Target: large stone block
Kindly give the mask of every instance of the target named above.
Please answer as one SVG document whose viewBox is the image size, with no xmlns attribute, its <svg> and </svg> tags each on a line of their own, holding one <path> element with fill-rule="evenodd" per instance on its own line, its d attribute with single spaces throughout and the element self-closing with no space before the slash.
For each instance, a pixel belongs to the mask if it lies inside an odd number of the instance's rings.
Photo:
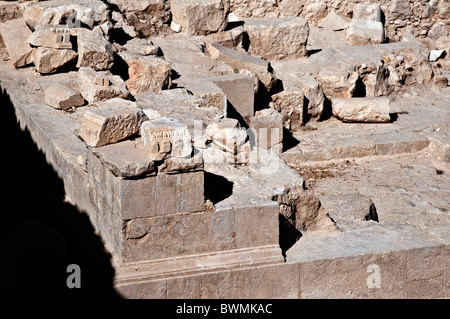
<svg viewBox="0 0 450 319">
<path fill-rule="evenodd" d="M 112 67 L 114 60 L 114 51 L 112 45 L 105 38 L 100 30 L 91 31 L 87 29 L 80 29 L 76 31 L 78 51 L 77 51 L 79 55 L 77 65 L 78 68 L 83 67 L 91 67 L 95 70 L 107 70 Z"/>
<path fill-rule="evenodd" d="M 78 72 L 78 83 L 79 91 L 88 102 L 92 103 L 114 98 L 123 98 L 125 99 L 129 97 L 129 93 L 126 85 L 120 76 L 113 75 L 109 72 L 97 72 L 90 67 L 81 67 Z"/>
<path fill-rule="evenodd" d="M 171 64 L 160 58 L 149 56 L 143 56 L 127 52 L 122 52 L 118 54 L 121 56 L 128 66 L 129 79 L 125 82 L 131 94 L 135 95 L 139 93 L 148 91 L 155 92 L 170 88 L 171 82 Z"/>
<path fill-rule="evenodd" d="M 216 85 L 225 93 L 227 101 L 242 118 L 248 123 L 250 117 L 254 116 L 254 100 L 253 79 L 247 76 L 236 74 L 231 75 L 227 75 L 219 78 L 213 78 L 212 82 Z"/>
<path fill-rule="evenodd" d="M 48 25 L 44 25 L 38 27 L 31 35 L 27 40 L 30 45 L 37 47 L 42 47 L 58 49 L 72 49 L 72 43 L 70 37 L 71 37 L 69 28 L 57 26 Z"/>
<path fill-rule="evenodd" d="M 81 94 L 76 91 L 70 87 L 66 85 L 59 83 L 55 83 L 49 87 L 45 91 L 45 102 L 49 105 L 57 109 L 62 109 L 64 110 L 73 107 L 77 107 L 83 105 L 85 101 Z"/>
<path fill-rule="evenodd" d="M 143 137 L 144 147 L 149 157 L 150 158 L 155 161 L 162 161 L 170 157 L 179 157 L 183 158 L 190 157 L 192 153 L 192 140 L 190 131 L 188 126 L 180 122 L 173 118 L 164 117 L 160 117 L 153 120 L 147 121 L 143 123 L 140 129 L 141 135 Z"/>
<path fill-rule="evenodd" d="M 114 143 L 139 133 L 140 128 L 142 124 L 147 118 L 143 111 L 134 106 L 130 106 L 126 104 L 127 101 L 120 99 L 111 99 L 108 108 L 97 109 L 89 110 L 84 114 L 81 125 L 79 135 L 89 146 L 96 147 Z"/>
<path fill-rule="evenodd" d="M 332 111 L 335 116 L 344 122 L 361 122 L 382 123 L 386 123 L 390 122 L 390 102 L 389 98 L 383 97 L 376 97 L 372 98 L 332 98 Z"/>
<path fill-rule="evenodd" d="M 170 4 L 174 24 L 180 25 L 183 32 L 194 35 L 202 35 L 225 30 L 228 21 L 227 19 L 230 6 L 229 0 L 172 0 Z"/>
<path fill-rule="evenodd" d="M 270 71 L 271 69 L 269 62 L 264 60 L 223 46 L 217 43 L 213 43 L 207 47 L 208 52 L 213 59 L 219 60 L 224 62 L 231 66 L 236 72 L 243 70 L 249 70 L 255 73 L 266 88 L 269 91 L 274 87 L 277 82 L 276 76 Z"/>
<path fill-rule="evenodd" d="M 354 45 L 358 45 L 377 44 L 384 42 L 384 28 L 382 23 L 376 21 L 357 19 L 353 19 L 350 24 L 347 34 L 347 40 Z"/>
<path fill-rule="evenodd" d="M 293 17 L 291 18 L 282 18 L 263 20 L 249 20 L 245 22 L 244 27 L 249 37 L 250 42 L 250 46 L 248 51 L 251 55 L 260 56 L 264 59 L 272 60 L 273 59 L 296 58 L 307 56 L 307 50 L 306 46 L 309 34 L 309 26 L 305 19 L 301 17 Z"/>
<path fill-rule="evenodd" d="M 250 118 L 250 128 L 253 133 L 255 139 L 255 143 L 258 147 L 266 149 L 271 150 L 278 154 L 281 154 L 283 146 L 283 129 L 282 118 L 281 114 L 273 109 L 269 108 L 256 112 L 255 117 Z"/>
<path fill-rule="evenodd" d="M 125 220 L 144 217 L 150 217 L 174 214 L 185 212 L 198 212 L 204 210 L 204 175 L 202 171 L 179 174 L 160 174 L 142 179 L 138 179 L 120 180 L 120 190 L 121 210 L 119 217 Z"/>
<path fill-rule="evenodd" d="M 55 73 L 70 62 L 74 60 L 78 55 L 75 51 L 68 49 L 59 49 L 44 47 L 39 47 L 34 50 L 34 61 L 35 67 L 38 72 L 42 74 L 48 74 Z"/>
<path fill-rule="evenodd" d="M 304 93 L 299 89 L 294 87 L 292 88 L 285 88 L 282 92 L 275 94 L 271 96 L 272 100 L 271 107 L 272 107 L 281 114 L 283 126 L 288 130 L 296 130 L 300 128 L 304 123 L 303 113 L 304 103 Z"/>
<path fill-rule="evenodd" d="M 0 24 L 0 33 L 3 40 L 5 46 L 9 54 L 11 63 L 17 68 L 30 64 L 33 62 L 32 48 L 27 42 L 28 39 L 32 34 L 30 30 L 23 19 L 13 19 Z"/>
</svg>

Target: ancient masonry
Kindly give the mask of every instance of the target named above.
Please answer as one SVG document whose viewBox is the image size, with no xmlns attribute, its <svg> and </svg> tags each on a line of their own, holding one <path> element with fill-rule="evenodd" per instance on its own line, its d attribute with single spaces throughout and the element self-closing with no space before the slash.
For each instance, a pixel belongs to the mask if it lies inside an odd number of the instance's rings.
<svg viewBox="0 0 450 319">
<path fill-rule="evenodd" d="M 115 270 L 114 287 L 125 298 L 449 298 L 450 292 L 450 2 L 446 0 L 326 0 L 322 1 L 304 0 L 53 0 L 49 1 L 0 1 L 0 87 L 11 97 L 21 129 L 28 131 L 64 183 L 66 200 L 85 213 L 112 256 Z"/>
</svg>

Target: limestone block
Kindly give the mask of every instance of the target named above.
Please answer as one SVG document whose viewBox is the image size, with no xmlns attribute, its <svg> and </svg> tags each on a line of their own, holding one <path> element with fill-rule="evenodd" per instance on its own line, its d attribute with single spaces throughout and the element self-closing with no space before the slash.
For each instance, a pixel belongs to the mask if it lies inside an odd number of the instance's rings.
<svg viewBox="0 0 450 319">
<path fill-rule="evenodd" d="M 37 28 L 31 35 L 26 42 L 35 47 L 42 47 L 58 49 L 72 49 L 72 44 L 70 40 L 70 29 L 68 28 L 56 26 L 46 25 L 42 25 Z"/>
<path fill-rule="evenodd" d="M 358 19 L 371 21 L 378 22 L 382 22 L 382 13 L 381 8 L 379 4 L 368 4 L 358 3 L 354 6 L 353 13 L 353 19 Z"/>
<path fill-rule="evenodd" d="M 319 28 L 322 28 L 335 31 L 339 31 L 347 29 L 349 27 L 349 23 L 345 18 L 333 11 L 332 11 L 327 14 L 327 16 L 318 24 Z"/>
<path fill-rule="evenodd" d="M 80 92 L 87 101 L 91 103 L 109 99 L 116 97 L 121 98 L 128 98 L 129 94 L 125 83 L 120 76 L 113 75 L 108 72 L 100 73 L 102 72 L 97 72 L 93 69 L 89 67 L 81 67 L 78 72 L 78 84 Z"/>
<path fill-rule="evenodd" d="M 248 122 L 249 118 L 254 115 L 254 100 L 253 79 L 247 76 L 236 74 L 231 74 L 233 75 L 228 75 L 217 78 L 213 78 L 212 82 L 220 88 L 225 94 L 230 107 L 234 108 L 234 109 L 244 120 Z"/>
<path fill-rule="evenodd" d="M 227 24 L 227 19 L 230 7 L 229 0 L 173 0 L 171 3 L 171 9 L 173 20 L 173 22 L 181 26 L 183 32 L 193 35 L 203 35 L 224 30 Z"/>
<path fill-rule="evenodd" d="M 324 108 L 325 96 L 320 82 L 316 80 L 314 76 L 304 75 L 296 77 L 295 82 L 295 86 L 296 86 L 303 91 L 303 93 L 307 100 L 307 108 L 304 113 L 308 115 L 308 119 L 303 120 L 315 119 L 320 120 L 324 114 Z"/>
<path fill-rule="evenodd" d="M 304 99 L 304 94 L 300 89 L 296 88 L 289 88 L 271 96 L 272 100 L 271 106 L 281 114 L 283 126 L 288 130 L 296 130 L 301 127 L 304 123 L 303 115 Z"/>
<path fill-rule="evenodd" d="M 175 119 L 166 117 L 160 117 L 153 120 L 147 121 L 143 123 L 140 129 L 144 145 L 148 155 L 153 161 L 162 161 L 170 157 L 190 157 L 192 153 L 192 143 L 191 134 L 187 125 L 181 123 Z"/>
<path fill-rule="evenodd" d="M 264 60 L 223 46 L 217 43 L 213 43 L 207 47 L 208 52 L 210 56 L 214 59 L 219 60 L 226 63 L 231 66 L 234 70 L 238 72 L 241 70 L 249 70 L 255 73 L 266 88 L 269 92 L 273 88 L 277 81 L 276 77 L 270 70 L 270 63 Z"/>
<path fill-rule="evenodd" d="M 124 48 L 128 51 L 132 53 L 144 56 L 148 56 L 149 55 L 154 56 L 158 56 L 160 53 L 160 47 L 156 46 L 150 41 L 146 39 L 138 38 L 134 38 L 130 40 L 122 47 Z"/>
<path fill-rule="evenodd" d="M 99 25 L 109 20 L 108 16 L 110 12 L 108 6 L 100 0 L 75 0 L 70 3 L 63 3 L 59 1 L 48 1 L 28 2 L 24 4 L 24 18 L 29 26 L 33 29 L 40 25 L 45 25 L 49 24 L 56 25 L 66 24 L 71 27 L 80 27 L 83 25 L 92 29 L 94 25 Z"/>
<path fill-rule="evenodd" d="M 48 87 L 45 91 L 45 102 L 49 105 L 57 109 L 62 109 L 64 110 L 69 108 L 74 107 L 82 106 L 85 101 L 81 94 L 77 92 L 69 86 L 59 83 L 55 83 Z"/>
<path fill-rule="evenodd" d="M 250 55 L 260 56 L 264 59 L 272 60 L 273 59 L 277 60 L 285 58 L 297 58 L 307 56 L 307 50 L 306 46 L 309 34 L 309 26 L 305 19 L 301 17 L 293 17 L 291 18 L 282 18 L 263 20 L 249 20 L 245 22 L 244 27 L 249 37 L 250 42 L 250 46 L 248 51 Z"/>
<path fill-rule="evenodd" d="M 245 45 L 245 41 L 249 38 L 245 31 L 244 27 L 240 26 L 231 29 L 209 35 L 214 41 L 226 47 L 233 49 L 239 49 L 244 50 Z"/>
<path fill-rule="evenodd" d="M 346 98 L 352 97 L 355 91 L 357 82 L 359 78 L 358 73 L 352 68 L 347 65 L 333 64 L 320 70 L 318 74 L 315 75 L 316 79 L 321 83 L 323 92 L 328 99 L 335 97 L 339 97 Z"/>
<path fill-rule="evenodd" d="M 114 51 L 112 45 L 105 38 L 101 32 L 91 31 L 86 29 L 82 29 L 77 34 L 78 58 L 77 67 L 91 67 L 95 70 L 107 70 L 112 67 L 114 60 Z"/>
<path fill-rule="evenodd" d="M 68 49 L 57 49 L 45 47 L 39 47 L 34 50 L 34 61 L 35 67 L 38 72 L 42 74 L 47 74 L 56 73 L 58 70 L 69 62 L 75 59 L 79 55 L 75 51 Z"/>
<path fill-rule="evenodd" d="M 357 19 L 353 19 L 350 24 L 347 33 L 347 40 L 354 45 L 359 45 L 376 44 L 383 43 L 384 39 L 384 28 L 382 23 L 374 21 Z"/>
<path fill-rule="evenodd" d="M 27 43 L 27 39 L 30 37 L 31 33 L 23 18 L 19 19 L 15 19 L 0 23 L 0 33 L 4 43 L 5 47 L 9 54 L 11 63 L 17 68 L 33 63 L 32 47 Z"/>
<path fill-rule="evenodd" d="M 97 147 L 115 143 L 124 139 L 138 134 L 142 123 L 147 120 L 147 118 L 142 110 L 134 106 L 127 105 L 127 101 L 120 99 L 113 99 L 110 103 L 108 108 L 96 109 L 90 110 L 85 113 L 82 119 L 79 135 L 90 147 Z"/>
<path fill-rule="evenodd" d="M 3 22 L 14 19 L 22 18 L 23 14 L 23 8 L 20 3 L 8 1 L 2 1 L 0 4 L 0 22 Z"/>
<path fill-rule="evenodd" d="M 233 154 L 237 154 L 239 147 L 243 145 L 247 140 L 248 136 L 246 130 L 240 127 L 239 123 L 236 119 L 227 118 L 221 119 L 211 123 L 206 129 L 205 133 L 208 139 L 210 140 L 223 151 Z"/>
<path fill-rule="evenodd" d="M 383 97 L 375 97 L 371 98 L 332 98 L 332 108 L 333 114 L 343 122 L 359 122 L 382 123 L 388 123 L 390 120 L 390 102 L 389 98 Z"/>
<path fill-rule="evenodd" d="M 429 147 L 431 152 L 437 156 L 442 160 L 446 162 L 450 162 L 450 131 L 446 130 L 440 130 L 436 132 L 433 132 L 428 136 L 430 141 Z"/>
<path fill-rule="evenodd" d="M 273 109 L 269 108 L 270 109 L 264 109 L 256 112 L 255 117 L 250 118 L 250 128 L 255 138 L 255 145 L 261 148 L 271 150 L 278 154 L 281 154 L 283 146 L 282 144 L 283 140 L 283 129 L 282 118 L 281 114 Z"/>
<path fill-rule="evenodd" d="M 148 91 L 153 92 L 158 92 L 164 89 L 170 88 L 171 82 L 171 64 L 160 58 L 149 56 L 144 56 L 126 52 L 121 52 L 119 54 L 127 64 L 129 77 L 125 82 L 130 92 L 133 96 L 139 93 Z"/>
<path fill-rule="evenodd" d="M 118 180 L 119 184 L 120 193 L 116 195 L 116 200 L 120 200 L 120 210 L 119 217 L 123 220 L 128 220 L 138 218 L 161 216 L 172 215 L 181 213 L 200 212 L 204 210 L 204 171 L 196 171 L 179 174 L 161 174 L 144 178 L 136 179 L 122 179 Z M 165 221 L 170 220 L 170 217 L 164 219 Z M 158 231 L 165 231 L 163 227 Z"/>
<path fill-rule="evenodd" d="M 431 50 L 429 56 L 429 61 L 434 62 L 441 58 L 445 55 L 445 50 Z"/>
</svg>

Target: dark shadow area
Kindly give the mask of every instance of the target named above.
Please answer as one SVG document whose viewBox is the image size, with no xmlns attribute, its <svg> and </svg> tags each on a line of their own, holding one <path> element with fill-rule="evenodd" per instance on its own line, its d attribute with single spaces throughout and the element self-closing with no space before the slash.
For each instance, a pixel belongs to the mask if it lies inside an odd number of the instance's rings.
<svg viewBox="0 0 450 319">
<path fill-rule="evenodd" d="M 322 49 L 311 49 L 313 50 L 308 50 L 307 52 L 307 56 L 309 57 L 313 55 L 314 54 L 318 53 L 322 51 Z"/>
<path fill-rule="evenodd" d="M 210 200 L 214 204 L 215 204 L 231 196 L 233 192 L 233 184 L 235 183 L 229 181 L 225 178 L 219 175 L 211 173 L 205 171 L 204 176 L 204 194 L 206 198 Z"/>
<path fill-rule="evenodd" d="M 332 110 L 332 104 L 331 100 L 330 100 L 326 97 L 325 96 L 324 103 L 324 107 L 322 115 L 320 119 L 320 121 L 324 121 L 330 119 L 332 116 L 333 115 Z"/>
<path fill-rule="evenodd" d="M 234 28 L 241 26 L 242 26 L 246 23 L 243 21 L 231 21 L 233 22 L 228 22 L 226 27 L 224 31 L 228 31 Z"/>
<path fill-rule="evenodd" d="M 122 57 L 116 53 L 114 53 L 114 63 L 111 69 L 110 68 L 111 73 L 115 75 L 119 75 L 124 81 L 126 81 L 130 78 L 128 69 L 129 69 L 128 65 Z"/>
<path fill-rule="evenodd" d="M 65 201 L 65 192 L 63 182 L 51 166 L 47 162 L 45 156 L 34 143 L 28 130 L 22 131 L 17 121 L 15 110 L 7 93 L 2 88 L 0 108 L 2 120 L 1 128 L 3 136 L 7 136 L 2 143 L 6 153 L 2 158 L 4 186 L 2 192 L 2 231 L 0 237 L 0 242 L 2 249 L 2 261 L 1 265 L 3 277 L 2 288 L 8 299 L 58 299 L 121 298 L 113 287 L 114 269 L 111 263 L 111 256 L 106 251 L 101 239 L 97 236 L 87 215 Z M 80 267 L 80 280 L 81 288 L 68 288 L 67 281 L 75 273 L 67 270 L 72 263 Z"/>
<path fill-rule="evenodd" d="M 241 127 L 246 128 L 248 128 L 249 127 L 246 120 L 235 108 L 228 100 L 227 103 L 227 117 L 230 118 L 237 119 Z"/>
<path fill-rule="evenodd" d="M 291 132 L 284 127 L 283 128 L 283 149 L 282 151 L 284 152 L 294 147 L 300 143 L 291 133 Z"/>
<path fill-rule="evenodd" d="M 109 32 L 110 38 L 110 42 L 115 42 L 121 45 L 124 45 L 130 40 L 134 38 L 132 37 L 128 34 L 121 28 L 112 28 Z"/>
<path fill-rule="evenodd" d="M 352 97 L 366 97 L 366 89 L 365 85 L 362 80 L 361 78 L 358 78 L 355 85 L 355 89 L 353 93 Z"/>
<path fill-rule="evenodd" d="M 286 217 L 279 213 L 279 242 L 280 246 L 283 255 L 286 259 L 286 251 L 290 248 L 300 239 L 302 235 L 300 231 L 298 231 L 295 227 Z"/>
<path fill-rule="evenodd" d="M 259 82 L 259 86 L 258 90 L 255 94 L 254 99 L 254 108 L 255 112 L 271 107 L 269 105 L 272 101 L 272 95 L 282 92 L 284 89 L 283 82 L 279 79 L 278 78 L 269 92 L 263 83 Z"/>
<path fill-rule="evenodd" d="M 396 113 L 389 113 L 390 117 L 390 119 L 389 123 L 394 123 L 398 118 L 398 114 Z"/>
</svg>

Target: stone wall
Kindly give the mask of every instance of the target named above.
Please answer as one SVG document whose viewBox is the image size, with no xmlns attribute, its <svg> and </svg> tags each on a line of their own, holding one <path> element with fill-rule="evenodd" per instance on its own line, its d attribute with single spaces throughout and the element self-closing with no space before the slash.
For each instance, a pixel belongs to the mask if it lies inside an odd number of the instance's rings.
<svg viewBox="0 0 450 319">
<path fill-rule="evenodd" d="M 231 0 L 231 11 L 240 18 L 270 18 L 296 16 L 303 16 L 311 25 L 315 26 L 326 16 L 328 12 L 333 11 L 343 16 L 350 18 L 353 16 L 353 8 L 357 3 L 374 4 L 379 4 L 384 15 L 386 34 L 387 38 L 391 43 L 400 40 L 402 34 L 409 29 L 413 32 L 415 36 L 437 38 L 440 36 L 447 36 L 450 32 L 450 1 L 446 0 L 423 0 L 419 1 L 409 0 L 364 0 L 360 1 L 352 0 L 325 0 L 321 1 L 309 0 Z"/>
</svg>

